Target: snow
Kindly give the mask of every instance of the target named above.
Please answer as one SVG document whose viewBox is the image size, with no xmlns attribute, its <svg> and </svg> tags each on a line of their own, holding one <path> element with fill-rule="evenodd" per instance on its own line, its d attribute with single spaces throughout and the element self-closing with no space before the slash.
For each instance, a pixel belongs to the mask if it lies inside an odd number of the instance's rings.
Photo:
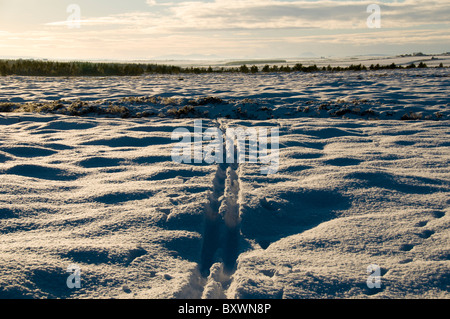
<svg viewBox="0 0 450 319">
<path fill-rule="evenodd" d="M 421 119 L 449 119 L 449 100 L 448 96 L 449 68 L 429 68 L 422 69 L 345 72 L 285 73 L 233 74 L 165 75 L 120 78 L 116 77 L 72 78 L 22 77 L 13 76 L 0 78 L 2 90 L 0 102 L 10 102 L 25 105 L 40 102 L 55 109 L 53 113 L 71 114 L 71 104 L 77 100 L 82 100 L 86 105 L 77 110 L 90 108 L 101 112 L 119 112 L 121 107 L 127 108 L 131 116 L 144 112 L 155 115 L 170 115 L 186 107 L 192 107 L 191 114 L 212 119 L 219 117 L 246 119 L 258 119 L 312 117 L 326 118 L 333 117 L 357 119 L 391 119 L 398 120 L 405 116 L 416 116 Z M 29 111 L 24 107 L 16 111 Z M 57 109 L 52 102 L 62 106 Z"/>
<path fill-rule="evenodd" d="M 172 161 L 172 132 L 179 127 L 193 130 L 194 118 L 173 118 L 164 113 L 172 107 L 162 103 L 121 103 L 137 110 L 145 108 L 164 114 L 160 117 L 133 118 L 16 112 L 0 114 L 0 298 L 163 298 L 449 298 L 450 275 L 450 198 L 448 69 L 428 69 L 364 73 L 224 75 L 184 76 L 183 82 L 172 76 L 125 78 L 88 78 L 67 79 L 2 77 L 2 101 L 37 102 L 56 98 L 79 99 L 103 106 L 104 99 L 116 102 L 127 96 L 180 97 L 180 106 L 197 97 L 216 96 L 228 103 L 197 105 L 199 112 L 210 111 L 203 119 L 203 128 L 278 128 L 280 144 L 279 170 L 276 174 L 262 175 L 259 164 L 180 164 Z M 375 111 L 375 116 L 348 113 L 346 117 L 333 117 L 323 104 L 331 106 L 345 104 Z M 69 289 L 66 284 L 68 266 L 79 265 L 81 272 L 81 289 Z M 374 263 L 381 268 L 381 289 L 369 289 L 367 268 Z M 418 121 L 400 121 L 406 111 L 420 112 L 424 116 Z M 293 111 L 310 105 L 311 113 Z M 237 106 L 249 116 L 236 116 Z M 263 105 L 272 111 L 257 111 Z M 432 117 L 437 111 L 443 115 L 438 119 Z"/>
</svg>

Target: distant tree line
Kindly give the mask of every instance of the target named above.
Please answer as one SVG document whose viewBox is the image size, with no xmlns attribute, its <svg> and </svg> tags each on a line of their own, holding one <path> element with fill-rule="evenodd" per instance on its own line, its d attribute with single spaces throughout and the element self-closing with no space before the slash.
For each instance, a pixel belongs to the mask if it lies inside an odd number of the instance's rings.
<svg viewBox="0 0 450 319">
<path fill-rule="evenodd" d="M 393 63 L 389 65 L 372 64 L 369 68 L 364 65 L 351 65 L 346 67 L 336 66 L 334 67 L 330 65 L 321 67 L 314 65 L 305 66 L 301 64 L 295 64 L 294 66 L 284 65 L 267 65 L 260 67 L 253 65 L 250 67 L 244 64 L 239 67 L 188 67 L 182 67 L 169 65 L 126 63 L 107 63 L 85 62 L 63 62 L 30 60 L 0 60 L 0 76 L 14 75 L 27 76 L 137 76 L 147 74 L 175 74 L 188 73 L 196 74 L 211 73 L 254 73 L 263 72 L 267 73 L 272 72 L 311 72 L 326 71 L 330 72 L 351 71 L 377 70 L 392 69 L 427 68 L 426 64 L 421 62 L 417 66 L 413 63 L 405 67 Z M 442 62 L 439 67 L 443 67 Z"/>
<path fill-rule="evenodd" d="M 156 73 L 160 74 L 173 73 L 179 73 L 182 68 L 175 66 L 148 64 L 122 63 L 106 63 L 84 62 L 58 62 L 50 61 L 28 60 L 0 60 L 0 75 L 42 76 L 136 76 L 148 73 Z"/>
</svg>

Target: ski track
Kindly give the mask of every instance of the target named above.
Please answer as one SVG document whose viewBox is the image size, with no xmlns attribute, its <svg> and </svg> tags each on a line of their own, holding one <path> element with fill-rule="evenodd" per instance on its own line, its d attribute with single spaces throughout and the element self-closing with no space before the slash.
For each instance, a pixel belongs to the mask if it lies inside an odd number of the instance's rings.
<svg viewBox="0 0 450 319">
<path fill-rule="evenodd" d="M 224 163 L 218 164 L 218 168 L 213 183 L 213 189 L 208 203 L 205 209 L 205 228 L 203 238 L 203 245 L 201 255 L 200 268 L 202 276 L 207 277 L 205 285 L 202 294 L 203 299 L 227 298 L 227 289 L 231 282 L 239 252 L 240 226 L 240 213 L 239 194 L 240 190 L 239 181 L 239 165 L 237 157 L 237 147 L 234 143 L 234 159 L 233 163 Z M 222 132 L 226 132 L 226 125 L 222 122 L 218 122 L 217 128 Z M 224 150 L 226 146 L 226 140 L 224 137 Z"/>
</svg>

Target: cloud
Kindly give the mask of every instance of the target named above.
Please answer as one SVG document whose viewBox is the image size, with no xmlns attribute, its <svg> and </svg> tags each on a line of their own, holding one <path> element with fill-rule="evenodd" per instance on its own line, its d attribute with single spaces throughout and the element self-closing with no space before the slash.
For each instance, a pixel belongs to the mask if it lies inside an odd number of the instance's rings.
<svg viewBox="0 0 450 319">
<path fill-rule="evenodd" d="M 164 10 L 153 12 L 138 12 L 126 14 L 118 14 L 105 17 L 93 17 L 79 21 L 83 25 L 87 26 L 100 25 L 118 25 L 143 28 L 152 28 L 152 30 L 178 32 L 206 31 L 213 30 L 238 30 L 315 28 L 327 30 L 366 28 L 366 20 L 368 16 L 365 8 L 374 1 L 331 1 L 327 0 L 309 1 L 239 0 L 217 0 L 210 2 L 199 1 L 159 2 L 155 0 L 147 0 L 148 6 L 166 6 Z M 448 24 L 448 16 L 450 16 L 450 7 L 442 1 L 426 0 L 408 0 L 401 2 L 381 3 L 383 27 L 391 28 L 417 27 L 421 25 L 434 24 Z M 50 26 L 66 26 L 67 22 L 61 21 L 46 24 Z"/>
<path fill-rule="evenodd" d="M 353 29 L 365 27 L 368 15 L 365 8 L 374 1 L 330 1 L 326 0 L 312 1 L 290 1 L 260 0 L 256 1 L 250 0 L 217 0 L 212 2 L 182 2 L 171 7 L 171 17 L 176 23 L 171 23 L 179 28 L 198 29 L 263 29 L 274 28 L 278 29 L 301 28 L 342 29 Z M 382 15 L 387 27 L 410 27 L 425 24 L 448 23 L 448 16 L 450 16 L 450 7 L 442 1 L 432 1 L 409 0 L 402 2 L 382 3 Z"/>
<path fill-rule="evenodd" d="M 348 33 L 304 36 L 298 37 L 287 37 L 283 38 L 284 42 L 296 43 L 300 44 L 301 43 L 332 44 L 345 44 L 353 46 L 363 46 L 383 44 L 388 45 L 404 45 L 414 43 L 419 43 L 423 44 L 432 43 L 438 41 L 450 41 L 450 33 L 444 30 L 423 29 L 425 30 L 403 30 L 400 32 L 396 30 L 390 30 L 375 32 Z"/>
<path fill-rule="evenodd" d="M 149 25 L 148 21 L 153 18 L 154 18 L 154 14 L 145 12 L 135 12 L 129 13 L 117 14 L 106 16 L 86 18 L 80 19 L 75 21 L 82 26 L 90 27 L 89 26 L 132 26 L 140 27 Z M 74 23 L 74 20 L 68 19 L 64 21 L 51 22 L 43 24 L 46 26 L 68 26 Z"/>
<path fill-rule="evenodd" d="M 0 34 L 0 46 L 13 45 L 19 50 L 22 45 L 24 52 L 38 52 L 43 48 L 52 47 L 55 53 L 70 50 L 88 56 L 114 55 L 119 56 L 157 56 L 170 53 L 175 54 L 198 53 L 232 56 L 241 55 L 251 55 L 269 50 L 276 51 L 278 47 L 280 55 L 291 54 L 285 52 L 301 52 L 305 46 L 321 46 L 327 50 L 333 45 L 347 46 L 349 51 L 356 47 L 415 45 L 433 45 L 442 49 L 444 43 L 449 43 L 449 6 L 442 1 L 428 0 L 413 0 L 381 2 L 382 29 L 368 29 L 366 23 L 368 15 L 366 8 L 374 0 L 352 1 L 348 0 L 340 1 L 321 0 L 313 1 L 300 0 L 288 1 L 262 0 L 169 1 L 159 0 L 146 0 L 148 10 L 116 14 L 91 16 L 82 16 L 80 29 L 70 30 L 68 21 L 51 22 L 32 32 L 12 32 L 8 34 Z"/>
</svg>

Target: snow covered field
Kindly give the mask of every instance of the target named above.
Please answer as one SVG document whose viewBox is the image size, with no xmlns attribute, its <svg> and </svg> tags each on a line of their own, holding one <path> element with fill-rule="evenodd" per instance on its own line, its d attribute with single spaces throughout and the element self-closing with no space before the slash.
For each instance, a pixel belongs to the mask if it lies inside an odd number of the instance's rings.
<svg viewBox="0 0 450 319">
<path fill-rule="evenodd" d="M 91 114 L 80 117 L 67 115 L 64 106 L 52 113 L 0 112 L 0 298 L 450 298 L 450 145 L 449 70 L 445 69 L 426 69 L 344 73 L 162 76 L 126 78 L 89 78 L 61 79 L 8 77 L 0 78 L 0 102 L 22 103 L 80 99 L 100 108 L 114 104 L 128 107 L 132 115 L 145 110 L 157 115 L 144 118 L 124 118 Z M 276 174 L 262 175 L 259 164 L 240 163 L 220 164 L 179 164 L 172 161 L 172 132 L 179 127 L 193 130 L 194 116 L 202 117 L 204 127 L 278 128 L 280 147 L 279 168 Z M 68 289 L 69 265 L 77 265 L 81 271 L 81 289 Z M 380 266 L 380 288 L 369 289 L 367 281 L 375 278 L 367 270 L 372 265 Z M 174 116 L 174 110 L 193 105 L 195 112 Z M 405 114 L 420 120 L 403 122 Z M 200 98 L 214 95 L 214 100 Z"/>
<path fill-rule="evenodd" d="M 374 119 L 393 119 L 398 120 L 405 116 L 411 116 L 423 119 L 433 119 L 446 120 L 450 119 L 449 98 L 450 72 L 448 68 L 431 68 L 427 69 L 370 71 L 354 72 L 281 73 L 255 74 L 158 75 L 137 77 L 100 77 L 58 78 L 9 76 L 0 78 L 1 93 L 0 102 L 10 102 L 26 111 L 26 105 L 41 102 L 45 107 L 54 109 L 54 113 L 72 114 L 71 104 L 80 99 L 84 104 L 85 113 L 95 109 L 107 112 L 115 108 L 125 107 L 131 116 L 144 112 L 154 115 L 167 115 L 168 112 L 186 107 L 193 107 L 191 111 L 195 115 L 208 118 L 225 117 L 245 119 L 257 119 L 314 117 L 327 118 L 334 117 Z M 214 100 L 204 99 L 212 96 Z"/>
</svg>

